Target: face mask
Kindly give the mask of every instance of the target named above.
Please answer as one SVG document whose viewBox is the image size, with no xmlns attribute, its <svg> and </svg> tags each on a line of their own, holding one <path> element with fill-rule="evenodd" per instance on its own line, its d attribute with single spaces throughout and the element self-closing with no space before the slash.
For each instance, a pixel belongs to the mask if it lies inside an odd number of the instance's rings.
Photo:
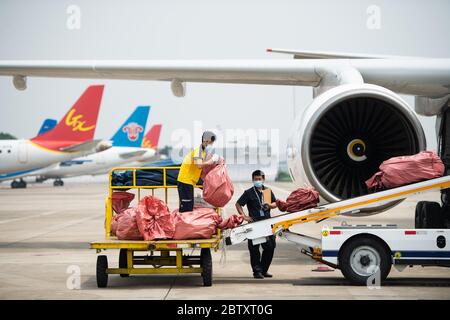
<svg viewBox="0 0 450 320">
<path fill-rule="evenodd" d="M 254 181 L 253 183 L 256 188 L 261 188 L 263 185 L 263 181 Z"/>
</svg>

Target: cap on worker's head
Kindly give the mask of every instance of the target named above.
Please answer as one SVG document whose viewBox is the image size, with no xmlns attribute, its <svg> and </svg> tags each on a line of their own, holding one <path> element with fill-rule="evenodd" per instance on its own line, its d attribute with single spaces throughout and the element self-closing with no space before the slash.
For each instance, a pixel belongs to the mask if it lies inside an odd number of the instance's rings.
<svg viewBox="0 0 450 320">
<path fill-rule="evenodd" d="M 214 142 L 216 139 L 216 135 L 211 131 L 205 131 L 202 136 L 202 142 L 207 141 L 209 141 Z"/>
<path fill-rule="evenodd" d="M 253 170 L 252 177 L 253 180 L 255 176 L 262 176 L 263 178 L 264 179 L 265 179 L 265 175 L 263 171 L 261 170 L 255 170 L 254 172 Z"/>
</svg>

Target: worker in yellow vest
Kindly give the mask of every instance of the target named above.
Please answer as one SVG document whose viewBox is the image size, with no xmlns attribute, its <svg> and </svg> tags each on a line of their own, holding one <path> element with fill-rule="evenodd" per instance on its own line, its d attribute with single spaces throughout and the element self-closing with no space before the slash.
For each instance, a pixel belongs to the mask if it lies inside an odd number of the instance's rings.
<svg viewBox="0 0 450 320">
<path fill-rule="evenodd" d="M 179 212 L 184 212 L 193 211 L 194 203 L 194 187 L 199 181 L 203 167 L 210 165 L 217 162 L 219 158 L 217 154 L 213 154 L 212 153 L 212 146 L 217 138 L 214 133 L 210 131 L 205 131 L 202 136 L 202 142 L 200 146 L 193 149 L 186 155 L 181 165 L 178 176 L 177 183 L 180 204 L 179 207 Z M 205 161 L 206 156 L 212 154 L 212 155 Z"/>
</svg>

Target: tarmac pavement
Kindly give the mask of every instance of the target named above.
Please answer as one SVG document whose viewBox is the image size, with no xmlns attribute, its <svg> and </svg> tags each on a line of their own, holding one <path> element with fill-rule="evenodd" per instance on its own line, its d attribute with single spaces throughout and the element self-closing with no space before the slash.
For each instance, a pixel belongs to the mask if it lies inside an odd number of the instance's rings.
<svg viewBox="0 0 450 320">
<path fill-rule="evenodd" d="M 203 287 L 200 275 L 144 275 L 125 278 L 110 274 L 107 288 L 97 289 L 95 274 L 96 251 L 89 249 L 89 242 L 104 238 L 104 203 L 107 192 L 107 183 L 80 183 L 66 179 L 64 187 L 54 187 L 50 182 L 29 185 L 27 189 L 10 189 L 8 183 L 0 183 L 0 299 L 243 299 L 443 299 L 450 299 L 450 269 L 434 267 L 415 267 L 399 272 L 393 268 L 385 285 L 377 289 L 353 286 L 346 281 L 339 270 L 327 272 L 313 272 L 317 265 L 314 261 L 300 253 L 296 246 L 282 239 L 277 239 L 277 247 L 270 271 L 275 277 L 263 279 L 253 279 L 246 242 L 213 253 L 213 287 Z M 318 224 L 312 223 L 296 226 L 291 230 L 319 237 L 321 228 L 325 225 L 334 226 L 343 222 L 363 224 L 376 223 L 395 223 L 402 227 L 412 227 L 414 223 L 414 207 L 417 200 L 439 200 L 439 192 L 433 192 L 419 198 L 408 199 L 390 211 L 373 216 L 361 218 L 342 217 L 330 219 Z M 286 198 L 295 187 L 290 183 L 268 183 L 278 198 Z M 234 203 L 249 183 L 235 183 L 235 197 L 224 210 L 224 215 L 235 214 Z M 107 250 L 106 254 L 111 265 L 117 264 L 118 250 Z M 178 202 L 176 189 L 170 193 L 169 208 L 176 208 Z M 75 290 L 72 279 L 79 274 L 80 288 Z"/>
</svg>

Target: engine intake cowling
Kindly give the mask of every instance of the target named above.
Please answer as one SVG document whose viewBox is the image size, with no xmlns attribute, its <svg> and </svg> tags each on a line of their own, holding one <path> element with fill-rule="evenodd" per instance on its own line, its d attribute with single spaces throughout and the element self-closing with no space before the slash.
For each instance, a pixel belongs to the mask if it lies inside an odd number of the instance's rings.
<svg viewBox="0 0 450 320">
<path fill-rule="evenodd" d="M 379 86 L 367 84 L 348 84 L 333 88 L 318 96 L 296 120 L 288 145 L 288 166 L 293 179 L 297 184 L 309 183 L 317 189 L 325 200 L 333 202 L 370 193 L 364 182 L 378 171 L 379 165 L 385 160 L 395 156 L 415 154 L 426 148 L 425 136 L 418 118 L 405 101 L 392 91 Z M 392 202 L 362 211 L 357 215 L 372 214 L 385 210 L 399 202 Z"/>
</svg>

